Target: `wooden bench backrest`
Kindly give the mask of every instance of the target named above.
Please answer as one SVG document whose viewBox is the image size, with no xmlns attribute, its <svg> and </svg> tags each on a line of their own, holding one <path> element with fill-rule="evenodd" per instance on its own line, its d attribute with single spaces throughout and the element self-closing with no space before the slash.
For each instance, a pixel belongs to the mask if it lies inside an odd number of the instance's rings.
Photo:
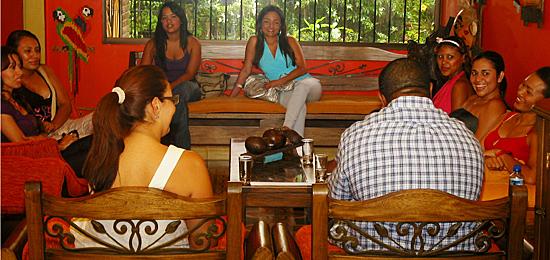
<svg viewBox="0 0 550 260">
<path fill-rule="evenodd" d="M 28 227 L 29 251 L 30 259 L 46 259 L 50 258 L 61 259 L 105 259 L 157 259 L 240 259 L 241 253 L 242 188 L 239 183 L 229 183 L 228 188 L 228 195 L 224 198 L 202 199 L 193 199 L 177 195 L 166 191 L 145 187 L 130 187 L 114 188 L 88 196 L 79 198 L 62 198 L 42 193 L 41 182 L 27 182 L 25 189 L 26 210 Z M 43 231 L 47 230 L 60 236 L 71 236 L 70 230 L 55 230 L 45 222 L 55 221 L 56 217 L 68 218 L 75 217 L 79 218 L 115 220 L 174 220 L 219 217 L 227 214 L 227 250 L 223 251 L 189 252 L 183 252 L 181 248 L 176 252 L 165 251 L 165 248 L 154 249 L 148 254 L 141 252 L 123 252 L 124 250 L 113 248 L 91 252 L 46 248 L 45 235 Z M 46 215 L 55 218 L 44 221 Z M 222 230 L 216 230 L 213 234 L 220 234 Z M 165 230 L 157 230 L 163 234 Z M 194 227 L 188 227 L 189 231 Z M 114 245 L 112 241 L 106 241 Z M 146 229 L 142 224 L 141 228 Z"/>
<path fill-rule="evenodd" d="M 383 67 L 389 62 L 395 59 L 406 57 L 406 55 L 391 52 L 379 48 L 353 45 L 334 45 L 328 46 L 317 43 L 303 42 L 301 46 L 308 65 L 308 71 L 314 76 L 320 79 L 324 91 L 369 91 L 378 89 L 378 75 Z M 223 41 L 201 40 L 202 54 L 202 60 L 200 69 L 211 72 L 224 71 L 232 76 L 228 83 L 231 89 L 242 66 L 242 61 L 244 60 L 246 45 L 247 41 Z M 130 67 L 139 64 L 139 60 L 142 56 L 142 52 L 130 52 Z M 227 60 L 237 60 L 232 62 Z"/>
<path fill-rule="evenodd" d="M 506 253 L 507 259 L 521 259 L 527 204 L 527 190 L 525 186 L 513 186 L 510 193 L 509 197 L 497 200 L 484 202 L 467 200 L 441 191 L 424 189 L 399 191 L 369 200 L 355 202 L 335 200 L 328 196 L 328 188 L 326 184 L 313 184 L 312 257 L 316 260 L 323 260 L 331 258 L 327 250 L 328 233 L 330 228 L 327 224 L 330 219 L 341 219 L 372 222 L 431 222 L 457 222 L 502 219 L 506 224 L 505 235 L 507 239 Z M 404 252 L 390 254 L 394 257 L 406 258 L 411 256 Z M 387 259 L 388 255 L 377 257 L 368 252 L 370 259 Z M 425 248 L 426 252 L 415 252 L 419 255 L 434 253 Z M 474 259 L 481 259 L 479 254 L 474 254 L 469 256 Z M 398 236 L 393 231 L 389 231 L 389 237 Z M 439 254 L 433 254 L 423 258 L 414 259 L 428 259 Z M 361 259 L 360 255 L 355 257 L 348 255 L 349 259 Z M 482 258 L 485 259 L 501 259 L 502 256 L 495 255 L 494 258 Z M 401 251 L 400 247 L 389 245 L 397 251 Z M 469 258 L 463 255 L 455 259 Z M 442 234 L 446 234 L 447 230 L 442 230 Z M 427 236 L 424 230 L 422 235 Z M 448 253 L 448 250 L 440 253 Z"/>
</svg>

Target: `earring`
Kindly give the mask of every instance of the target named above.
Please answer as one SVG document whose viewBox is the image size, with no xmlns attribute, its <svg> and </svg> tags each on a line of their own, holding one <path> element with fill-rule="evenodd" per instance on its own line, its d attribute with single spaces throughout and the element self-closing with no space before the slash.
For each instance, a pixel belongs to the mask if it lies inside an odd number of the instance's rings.
<svg viewBox="0 0 550 260">
<path fill-rule="evenodd" d="M 279 29 L 278 36 L 282 35 L 281 34 L 281 31 Z"/>
<path fill-rule="evenodd" d="M 159 119 L 160 117 L 160 115 L 155 115 L 154 117 L 155 119 Z"/>
</svg>

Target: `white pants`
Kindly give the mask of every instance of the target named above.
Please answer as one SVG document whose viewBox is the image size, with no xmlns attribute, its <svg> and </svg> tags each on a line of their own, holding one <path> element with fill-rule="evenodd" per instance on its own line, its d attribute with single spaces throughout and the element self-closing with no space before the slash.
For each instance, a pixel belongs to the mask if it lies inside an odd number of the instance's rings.
<svg viewBox="0 0 550 260">
<path fill-rule="evenodd" d="M 281 95 L 279 103 L 286 108 L 285 120 L 283 125 L 294 130 L 304 138 L 305 120 L 307 112 L 306 103 L 320 100 L 322 95 L 322 88 L 319 80 L 315 78 L 309 77 L 300 80 L 296 83 L 293 91 L 283 92 Z"/>
</svg>

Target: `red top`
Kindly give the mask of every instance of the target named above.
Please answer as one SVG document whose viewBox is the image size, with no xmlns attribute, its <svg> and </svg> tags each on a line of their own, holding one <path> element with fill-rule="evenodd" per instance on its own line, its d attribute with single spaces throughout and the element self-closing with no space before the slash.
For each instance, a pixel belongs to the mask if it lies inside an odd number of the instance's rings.
<svg viewBox="0 0 550 260">
<path fill-rule="evenodd" d="M 484 142 L 485 150 L 500 149 L 512 152 L 512 156 L 517 159 L 527 162 L 530 154 L 530 147 L 527 142 L 527 137 L 534 127 L 529 130 L 524 136 L 520 137 L 505 138 L 501 138 L 498 131 L 503 123 L 518 113 L 519 112 L 510 112 L 506 117 L 501 123 L 498 128 L 488 134 Z"/>
</svg>

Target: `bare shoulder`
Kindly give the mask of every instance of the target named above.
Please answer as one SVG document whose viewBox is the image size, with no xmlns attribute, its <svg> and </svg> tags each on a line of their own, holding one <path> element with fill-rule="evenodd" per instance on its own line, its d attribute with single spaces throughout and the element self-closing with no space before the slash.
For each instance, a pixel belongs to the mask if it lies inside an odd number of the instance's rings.
<svg viewBox="0 0 550 260">
<path fill-rule="evenodd" d="M 294 43 L 298 44 L 298 42 L 296 38 L 292 36 L 287 36 L 289 43 Z"/>
<path fill-rule="evenodd" d="M 466 89 L 474 91 L 473 90 L 472 86 L 470 82 L 467 78 L 468 77 L 462 76 L 456 82 L 454 86 L 455 87 L 464 88 L 468 88 Z"/>
<path fill-rule="evenodd" d="M 149 39 L 145 46 L 144 51 L 149 51 L 155 48 L 154 38 L 150 38 L 152 39 Z"/>
<path fill-rule="evenodd" d="M 55 74 L 55 73 L 51 67 L 49 65 L 45 64 L 41 64 L 40 66 L 46 73 L 51 74 L 51 73 Z"/>
<path fill-rule="evenodd" d="M 492 99 L 487 103 L 487 107 L 492 110 L 498 110 L 503 112 L 500 114 L 502 114 L 507 111 L 505 110 L 507 109 L 506 105 L 502 99 Z"/>
<path fill-rule="evenodd" d="M 200 155 L 195 152 L 189 150 L 185 150 L 179 160 L 178 166 L 180 166 L 187 170 L 191 169 L 195 170 L 199 169 L 206 168 L 206 166 L 204 160 Z"/>
<path fill-rule="evenodd" d="M 248 45 L 253 44 L 254 46 L 257 42 L 257 36 L 255 35 L 253 36 L 251 36 L 248 41 L 247 44 Z"/>
<path fill-rule="evenodd" d="M 533 127 L 531 131 L 527 136 L 527 140 L 526 140 L 529 146 L 532 147 L 532 148 L 537 146 L 538 144 L 538 135 L 536 127 Z"/>
<path fill-rule="evenodd" d="M 254 51 L 257 43 L 257 36 L 251 36 L 248 41 L 246 45 L 247 54 L 250 54 L 247 52 L 252 52 L 252 55 Z"/>
<path fill-rule="evenodd" d="M 299 48 L 300 46 L 300 45 L 297 39 L 291 36 L 287 36 L 289 44 L 292 46 L 290 47 L 294 47 L 293 48 L 298 46 Z"/>
<path fill-rule="evenodd" d="M 501 115 L 505 114 L 507 110 L 506 106 L 502 100 L 498 99 L 493 99 L 489 101 L 488 101 L 479 112 L 479 116 L 480 118 L 484 118 L 484 120 L 491 119 L 493 119 L 490 121 L 496 121 Z"/>
<path fill-rule="evenodd" d="M 187 37 L 188 43 L 190 47 L 199 46 L 201 45 L 199 40 L 195 37 L 191 35 Z"/>
<path fill-rule="evenodd" d="M 143 55 L 144 53 L 144 58 L 149 59 L 150 57 L 152 61 L 152 57 L 155 56 L 156 49 L 155 47 L 154 38 L 151 38 L 147 43 L 144 48 Z M 151 62 L 150 60 L 148 64 Z M 143 63 L 143 60 L 142 61 Z"/>
</svg>

